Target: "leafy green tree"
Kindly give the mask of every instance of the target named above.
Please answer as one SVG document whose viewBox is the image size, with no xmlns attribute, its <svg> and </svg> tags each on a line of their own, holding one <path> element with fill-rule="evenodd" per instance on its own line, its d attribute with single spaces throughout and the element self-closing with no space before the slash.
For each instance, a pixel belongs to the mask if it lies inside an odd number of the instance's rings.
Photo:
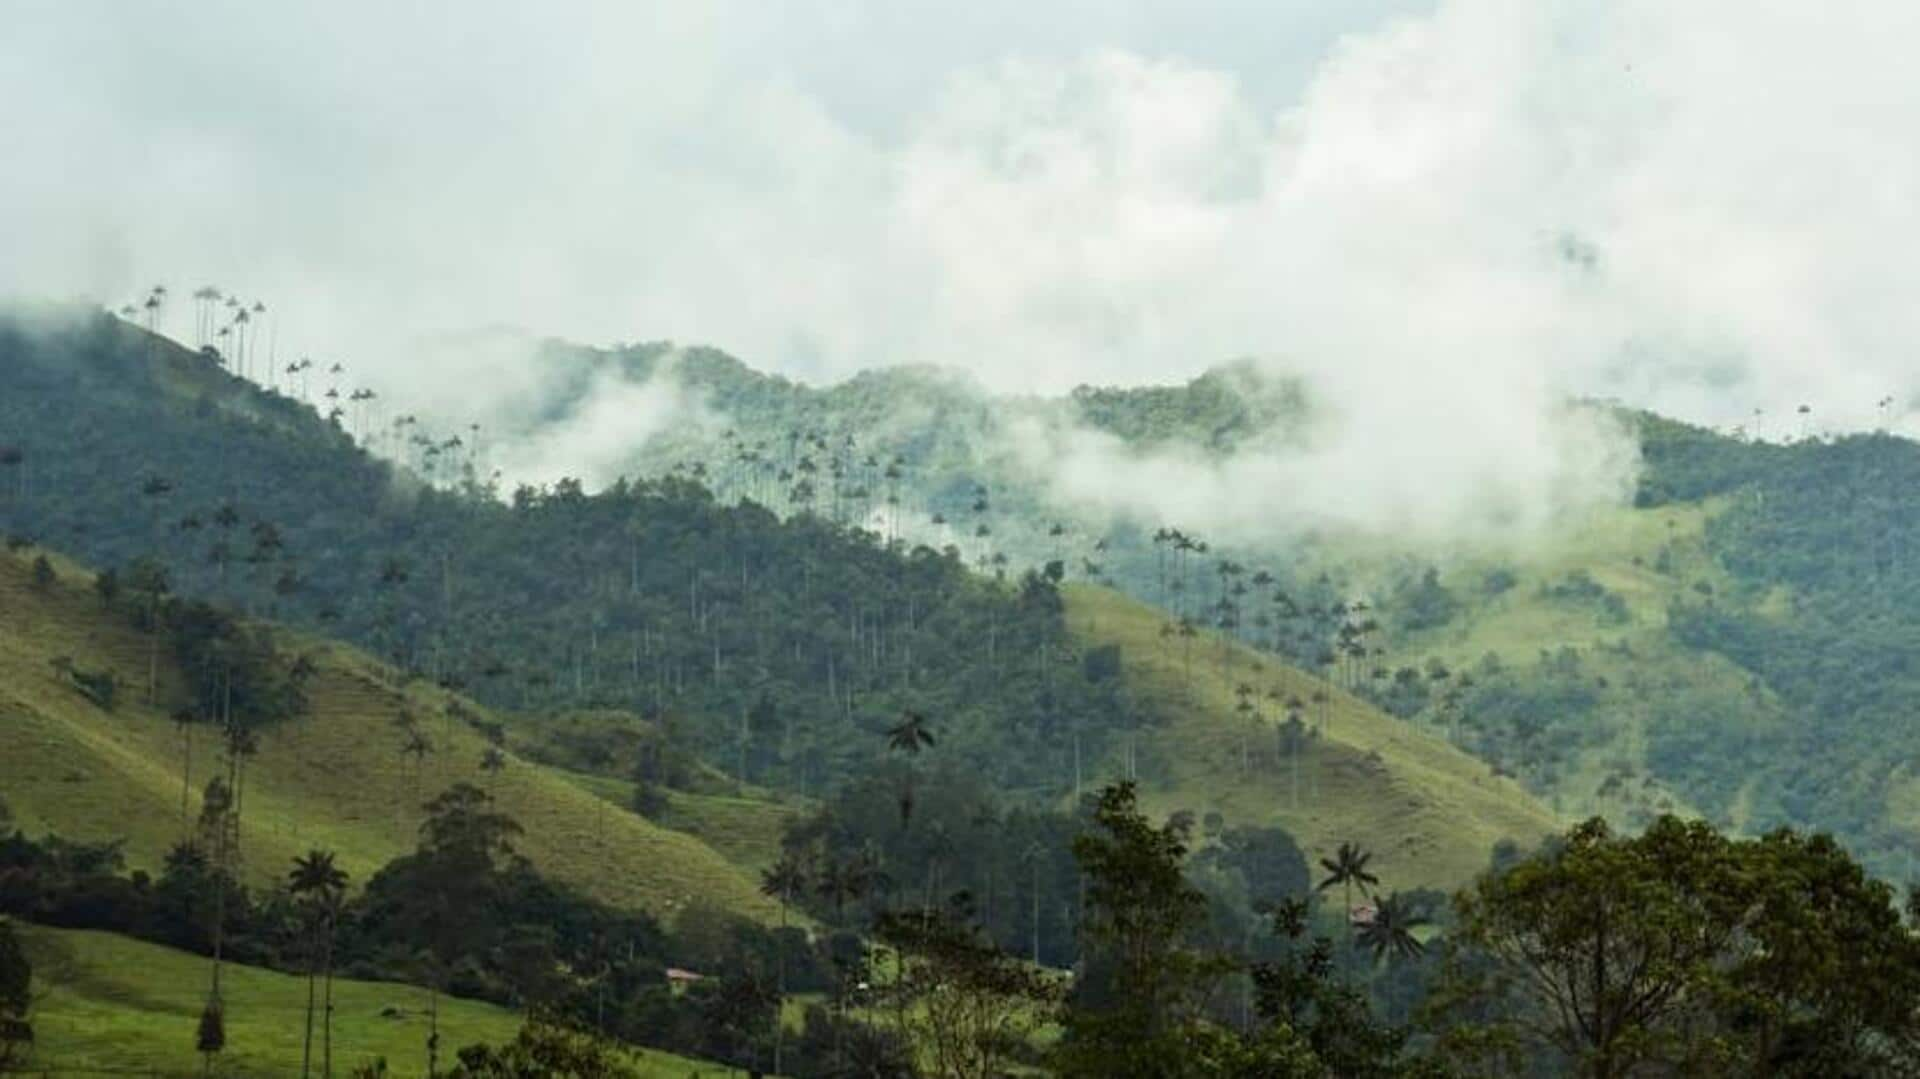
<svg viewBox="0 0 1920 1079">
<path fill-rule="evenodd" d="M 905 1011 L 914 1038 L 936 1075 L 958 1079 L 991 1079 L 1006 1074 L 1009 1054 L 1049 1021 L 1062 996 L 1059 977 L 1019 960 L 992 943 L 971 920 L 971 902 L 963 893 L 942 909 L 884 913 L 876 924 L 876 936 L 905 959 L 895 991 L 911 1004 Z"/>
<path fill-rule="evenodd" d="M 1464 1059 L 1533 1055 L 1599 1079 L 1656 1069 L 1722 1074 L 1839 1075 L 1907 1073 L 1920 1063 L 1920 944 L 1903 924 L 1890 887 L 1871 878 L 1831 838 L 1781 831 L 1757 840 L 1729 840 L 1704 823 L 1661 817 L 1638 837 L 1619 837 L 1597 819 L 1573 828 L 1562 845 L 1487 876 L 1459 898 L 1461 953 L 1450 966 L 1441 1003 L 1480 1012 L 1477 1021 L 1457 1025 L 1442 1042 Z"/>
<path fill-rule="evenodd" d="M 1130 781 L 1104 788 L 1094 801 L 1090 830 L 1073 839 L 1073 852 L 1087 883 L 1083 932 L 1091 974 L 1078 983 L 1064 1013 L 1062 1037 L 1053 1058 L 1060 1076 L 1162 1079 L 1195 1074 L 1190 1049 L 1206 990 L 1229 966 L 1194 946 L 1189 937 L 1205 919 L 1207 898 L 1183 876 L 1189 838 L 1184 820 L 1155 825 L 1139 810 L 1137 790 Z"/>
<path fill-rule="evenodd" d="M 461 1048 L 457 1054 L 459 1063 L 448 1073 L 451 1079 L 626 1079 L 639 1079 L 638 1073 L 601 1037 L 538 1018 L 528 1020 L 513 1042 L 497 1047 L 478 1044 Z"/>
<path fill-rule="evenodd" d="M 515 856 L 512 843 L 522 830 L 512 818 L 494 809 L 489 794 L 467 783 L 457 783 L 427 804 L 419 849 L 402 876 L 408 880 L 397 913 L 425 947 L 429 960 L 429 1033 L 427 1052 L 429 1075 L 437 1072 L 439 1046 L 438 999 L 448 971 L 461 957 L 470 953 L 489 920 L 475 913 L 498 901 L 501 871 Z"/>
</svg>

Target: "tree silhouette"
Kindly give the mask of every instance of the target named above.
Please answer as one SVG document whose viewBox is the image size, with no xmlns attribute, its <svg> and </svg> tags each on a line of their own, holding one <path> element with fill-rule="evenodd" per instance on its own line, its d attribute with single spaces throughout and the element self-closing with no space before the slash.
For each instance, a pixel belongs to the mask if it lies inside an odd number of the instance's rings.
<svg viewBox="0 0 1920 1079">
<path fill-rule="evenodd" d="M 302 1065 L 302 1076 L 310 1075 L 313 1034 L 316 976 L 324 977 L 326 985 L 323 1003 L 323 1075 L 331 1075 L 331 977 L 333 936 L 348 877 L 336 864 L 333 852 L 315 849 L 296 859 L 288 880 L 289 891 L 297 899 L 304 900 L 312 919 L 307 977 L 307 997 Z"/>
<path fill-rule="evenodd" d="M 899 802 L 902 828 L 909 826 L 914 806 L 914 762 L 920 753 L 934 745 L 936 740 L 925 717 L 918 713 L 910 710 L 903 713 L 902 720 L 886 732 L 888 751 L 903 755 L 907 760 L 907 770 Z"/>
<path fill-rule="evenodd" d="M 1365 896 L 1370 888 L 1378 884 L 1378 879 L 1367 867 L 1373 855 L 1350 841 L 1340 843 L 1334 858 L 1320 858 L 1321 865 L 1329 874 L 1317 886 L 1316 890 L 1323 891 L 1337 885 L 1342 887 L 1344 892 L 1344 905 L 1343 917 L 1348 926 L 1350 940 L 1354 939 L 1352 892 L 1357 885 Z"/>
<path fill-rule="evenodd" d="M 804 867 L 793 855 L 787 854 L 763 872 L 760 887 L 762 894 L 777 900 L 780 910 L 780 933 L 776 946 L 776 995 L 774 1056 L 773 1069 L 776 1075 L 783 1071 L 784 1019 L 781 1013 L 785 1002 L 785 971 L 786 935 L 789 907 L 796 900 L 805 895 L 808 883 Z"/>
<path fill-rule="evenodd" d="M 1409 900 L 1395 892 L 1378 903 L 1372 917 L 1359 926 L 1356 946 L 1370 951 L 1376 963 L 1385 958 L 1400 960 L 1409 959 L 1423 953 L 1424 945 L 1414 934 L 1414 930 L 1429 924 L 1430 919 Z"/>
</svg>

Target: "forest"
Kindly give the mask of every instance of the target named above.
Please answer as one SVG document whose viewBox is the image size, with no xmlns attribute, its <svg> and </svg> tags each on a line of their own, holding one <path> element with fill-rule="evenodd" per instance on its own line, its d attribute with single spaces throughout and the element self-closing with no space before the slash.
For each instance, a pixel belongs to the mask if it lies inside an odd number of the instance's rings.
<svg viewBox="0 0 1920 1079">
<path fill-rule="evenodd" d="M 118 842 L 0 828 L 0 914 L 31 927 L 111 932 L 206 959 L 209 989 L 190 1039 L 209 1070 L 227 1049 L 224 967 L 279 971 L 308 985 L 303 1075 L 376 1067 L 332 1046 L 332 980 L 406 982 L 425 994 L 427 1075 L 633 1075 L 635 1047 L 777 1075 L 1346 1076 L 1702 1073 L 1897 1074 L 1920 1063 L 1911 1001 L 1920 990 L 1913 906 L 1873 872 L 1908 843 L 1881 811 L 1902 776 L 1903 643 L 1914 628 L 1902 505 L 1920 450 L 1884 434 L 1763 444 L 1643 416 L 1639 513 L 1713 504 L 1694 550 L 1675 533 L 1635 570 L 1663 583 L 1660 630 L 1608 571 L 1404 562 L 1362 596 L 1363 567 L 1215 546 L 1172 523 L 1066 524 L 1000 473 L 935 470 L 928 455 L 858 450 L 840 424 L 732 446 L 590 490 L 577 480 L 501 492 L 488 475 L 480 437 L 382 434 L 363 391 L 268 390 L 235 377 L 219 350 L 184 348 L 104 313 L 53 330 L 16 324 L 0 332 L 0 532 L 37 590 L 88 563 L 94 615 L 130 630 L 150 652 L 144 685 L 73 655 L 54 674 L 102 714 L 156 698 L 160 667 L 183 672 L 171 720 L 215 757 L 161 866 L 130 866 Z M 1484 868 L 1457 892 L 1394 877 L 1367 836 L 1309 851 L 1282 820 L 1229 819 L 1187 790 L 1173 809 L 1144 804 L 1169 763 L 1134 757 L 1133 733 L 1172 721 L 1167 697 L 1139 681 L 1140 656 L 1091 639 L 1069 621 L 1069 589 L 1123 587 L 1159 610 L 1158 651 L 1192 695 L 1195 676 L 1234 685 L 1237 645 L 1302 670 L 1316 690 L 1270 700 L 1241 680 L 1235 721 L 1272 726 L 1271 767 L 1296 769 L 1340 698 L 1365 703 L 1550 793 L 1606 748 L 1603 718 L 1654 699 L 1645 764 L 1708 819 L 1648 808 L 1631 832 L 1595 820 L 1486 850 Z M 306 717 L 316 636 L 358 645 L 394 678 L 473 699 L 447 711 L 492 746 L 475 782 L 417 789 L 435 733 L 400 713 L 420 806 L 414 847 L 356 881 L 319 847 L 262 880 L 247 857 L 248 771 L 277 727 Z M 668 825 L 685 797 L 761 799 L 790 809 L 753 873 L 772 920 L 697 901 L 669 916 L 614 906 L 543 874 L 521 851 L 522 827 L 490 793 L 510 746 L 595 784 L 625 812 Z M 1174 390 L 1076 392 L 1071 407 L 1126 439 L 1235 441 L 1309 414 L 1301 397 L 1227 372 Z M 1591 629 L 1589 643 L 1450 662 L 1431 644 L 1515 603 Z M 31 1060 L 35 968 L 10 929 L 0 934 L 0 1031 L 9 1059 Z M 517 1039 L 448 1046 L 436 1029 L 442 998 L 501 1005 L 526 1018 Z M 717 353 L 688 356 L 773 412 L 824 406 Z M 1653 674 L 1710 654 L 1746 679 L 1656 690 Z M 872 410 L 891 392 L 951 393 L 941 380 L 909 371 L 855 387 Z M 899 523 L 952 512 L 944 545 Z M 1752 722 L 1754 701 L 1804 717 L 1791 726 Z"/>
</svg>

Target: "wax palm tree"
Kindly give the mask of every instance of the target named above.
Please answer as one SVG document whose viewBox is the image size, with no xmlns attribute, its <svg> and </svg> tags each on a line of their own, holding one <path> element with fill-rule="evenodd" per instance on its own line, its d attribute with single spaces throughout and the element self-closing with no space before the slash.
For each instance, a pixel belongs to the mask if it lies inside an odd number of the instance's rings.
<svg viewBox="0 0 1920 1079">
<path fill-rule="evenodd" d="M 784 1018 L 782 1012 L 785 1000 L 785 964 L 786 934 L 789 907 L 792 902 L 805 894 L 807 883 L 805 869 L 793 855 L 787 854 L 763 872 L 760 887 L 762 894 L 777 900 L 780 910 L 780 935 L 777 941 L 776 954 L 777 964 L 775 1034 L 773 1071 L 777 1074 L 783 1071 Z"/>
<path fill-rule="evenodd" d="M 307 976 L 308 986 L 302 1070 L 302 1076 L 310 1075 L 316 976 L 323 967 L 327 984 L 324 1026 L 323 1074 L 330 1074 L 330 993 L 332 940 L 340 903 L 348 880 L 347 873 L 336 866 L 333 852 L 315 849 L 304 856 L 296 858 L 288 880 L 290 892 L 296 897 L 307 901 L 315 919 L 315 945 L 310 953 Z"/>
<path fill-rule="evenodd" d="M 1350 938 L 1353 939 L 1352 892 L 1357 885 L 1364 896 L 1368 890 L 1379 883 L 1378 878 L 1367 869 L 1372 855 L 1351 840 L 1340 844 L 1333 859 L 1321 858 L 1321 864 L 1329 875 L 1317 885 L 1317 890 L 1324 891 L 1336 885 L 1343 887 L 1345 904 L 1343 916 L 1348 925 Z"/>
<path fill-rule="evenodd" d="M 1358 927 L 1356 946 L 1370 951 L 1376 963 L 1383 959 L 1406 960 L 1424 952 L 1424 944 L 1413 934 L 1415 930 L 1430 924 L 1430 920 L 1424 912 L 1397 892 L 1378 902 L 1372 917 Z"/>
<path fill-rule="evenodd" d="M 909 826 L 914 803 L 914 761 L 920 753 L 934 745 L 936 740 L 925 717 L 917 712 L 909 710 L 903 713 L 901 722 L 888 729 L 886 736 L 888 750 L 907 757 L 908 769 L 900 800 L 901 823 L 903 828 Z"/>
<path fill-rule="evenodd" d="M 846 901 L 860 897 L 864 888 L 857 862 L 828 858 L 819 869 L 816 884 L 817 894 L 833 906 L 836 923 L 843 919 Z"/>
</svg>

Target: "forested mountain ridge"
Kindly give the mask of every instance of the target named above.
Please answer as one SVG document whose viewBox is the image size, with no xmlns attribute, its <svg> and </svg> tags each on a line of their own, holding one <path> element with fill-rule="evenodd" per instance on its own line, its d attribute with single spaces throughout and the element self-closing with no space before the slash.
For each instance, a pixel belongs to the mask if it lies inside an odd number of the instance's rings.
<svg viewBox="0 0 1920 1079">
<path fill-rule="evenodd" d="M 746 780 L 808 791 L 879 756 L 877 729 L 901 706 L 954 718 L 953 752 L 1017 789 L 1067 795 L 1077 731 L 1083 760 L 1111 758 L 1131 724 L 1125 680 L 1096 684 L 1057 614 L 1046 577 L 1019 588 L 1023 569 L 1056 560 L 1058 577 L 1107 580 L 1170 610 L 1169 627 L 1223 630 L 1326 676 L 1343 663 L 1362 668 L 1354 691 L 1477 754 L 1570 814 L 1598 810 L 1639 820 L 1664 809 L 1695 810 L 1739 829 L 1786 823 L 1835 828 L 1884 872 L 1903 872 L 1920 798 L 1896 756 L 1907 727 L 1898 657 L 1914 622 L 1900 598 L 1915 580 L 1902 538 L 1917 470 L 1913 443 L 1879 434 L 1762 443 L 1631 413 L 1643 457 L 1635 506 L 1596 517 L 1576 533 L 1529 555 L 1359 563 L 1313 548 L 1247 554 L 1151 521 L 1086 531 L 1036 489 L 1011 483 L 977 442 L 1021 409 L 1060 412 L 1060 402 L 1002 402 L 944 371 L 881 371 L 820 391 L 759 373 L 716 350 L 646 346 L 596 353 L 550 344 L 550 360 L 575 372 L 545 408 L 555 423 L 606 373 L 703 385 L 714 416 L 667 431 L 641 454 L 665 475 L 595 495 L 569 484 L 519 493 L 505 509 L 414 482 L 429 460 L 444 486 L 485 465 L 473 446 L 402 445 L 403 469 L 350 445 L 392 446 L 346 415 L 329 425 L 304 405 L 239 384 L 213 364 L 103 317 L 53 347 L 10 334 L 4 378 L 8 439 L 27 448 L 4 508 L 9 524 L 113 566 L 159 546 L 186 588 L 306 618 L 506 705 L 611 706 L 704 715 L 691 732 L 701 756 Z M 1295 430 L 1305 399 L 1283 386 L 1246 388 L 1224 371 L 1183 388 L 1077 392 L 1076 414 L 1124 439 L 1225 446 Z M 304 559 L 284 596 L 235 525 L 219 561 L 207 522 L 225 504 L 258 504 Z M 835 638 L 811 656 L 733 630 L 772 611 Z M 167 395 L 175 406 L 151 416 L 135 404 L 156 356 L 215 387 Z M 75 400 L 73 430 L 62 430 L 34 400 Z M 751 669 L 756 691 L 714 676 L 716 635 L 721 675 Z M 988 731 L 1011 752 L 990 761 L 975 749 Z M 769 429 L 730 424 L 730 407 L 768 418 Z M 953 547 L 953 556 L 912 550 L 915 539 Z M 151 462 L 101 474 L 91 461 Z M 961 563 L 1007 583 L 984 589 Z M 208 398 L 265 403 L 214 409 Z M 167 491 L 137 494 L 157 475 Z"/>
<path fill-rule="evenodd" d="M 784 521 L 753 505 L 719 504 L 701 485 L 669 477 L 588 494 L 572 483 L 500 503 L 472 492 L 438 490 L 352 446 L 345 433 L 311 414 L 294 436 L 210 399 L 160 393 L 151 358 L 172 346 L 103 316 L 53 333 L 0 335 L 0 427 L 16 452 L 3 526 L 114 568 L 151 555 L 168 569 L 174 589 L 314 626 L 365 644 L 396 664 L 510 707 L 614 707 L 699 720 L 676 725 L 704 756 L 748 782 L 775 782 L 803 792 L 881 757 L 880 730 L 906 707 L 941 716 L 944 749 L 1011 787 L 1066 790 L 1064 728 L 1083 729 L 1093 749 L 1124 710 L 1118 677 L 1092 677 L 1070 648 L 1054 582 L 1037 576 L 1003 586 L 973 576 L 951 555 L 892 543 L 815 516 Z M 228 380 L 233 396 L 272 398 Z"/>
<path fill-rule="evenodd" d="M 1702 811 L 1724 826 L 1759 830 L 1785 823 L 1837 829 L 1884 873 L 1906 873 L 1920 828 L 1920 790 L 1895 749 L 1912 727 L 1901 657 L 1916 630 L 1904 593 L 1920 581 L 1905 539 L 1920 474 L 1914 442 L 1884 434 L 1820 435 L 1803 413 L 1795 435 L 1771 442 L 1608 406 L 1638 442 L 1640 462 L 1632 505 L 1577 523 L 1528 552 L 1482 557 L 1395 552 L 1372 556 L 1291 541 L 1267 549 L 1214 543 L 1175 522 L 1078 515 L 1008 443 L 1021 424 L 1066 424 L 1112 436 L 1136 450 L 1176 444 L 1189 453 L 1229 453 L 1248 444 L 1284 447 L 1312 426 L 1311 399 L 1298 387 L 1249 377 L 1246 367 L 1220 368 L 1183 386 L 1078 390 L 1064 399 L 1000 399 L 945 372 L 877 372 L 816 390 L 760 374 L 713 350 L 639 346 L 600 351 L 548 344 L 555 361 L 641 380 L 678 378 L 713 410 L 706 424 L 665 431 L 634 449 L 635 467 L 694 472 L 730 497 L 753 496 L 786 513 L 810 499 L 848 519 L 904 520 L 903 533 L 950 543 L 982 569 L 1058 559 L 1069 576 L 1104 579 L 1194 622 L 1269 644 L 1311 668 L 1345 653 L 1337 623 L 1376 622 L 1362 693 L 1399 714 L 1434 727 L 1571 813 L 1602 812 L 1642 821 L 1661 811 Z M 1286 615 L 1341 607 L 1356 594 L 1372 599 L 1370 615 L 1300 629 Z M 1226 587 L 1246 588 L 1257 569 L 1289 599 L 1270 611 Z M 1246 568 L 1217 589 L 1167 567 L 1182 562 Z M 580 403 L 560 395 L 544 422 L 565 423 Z M 823 475 L 854 494 L 848 503 L 822 496 Z M 800 487 L 793 464 L 809 458 L 815 481 Z"/>
</svg>

